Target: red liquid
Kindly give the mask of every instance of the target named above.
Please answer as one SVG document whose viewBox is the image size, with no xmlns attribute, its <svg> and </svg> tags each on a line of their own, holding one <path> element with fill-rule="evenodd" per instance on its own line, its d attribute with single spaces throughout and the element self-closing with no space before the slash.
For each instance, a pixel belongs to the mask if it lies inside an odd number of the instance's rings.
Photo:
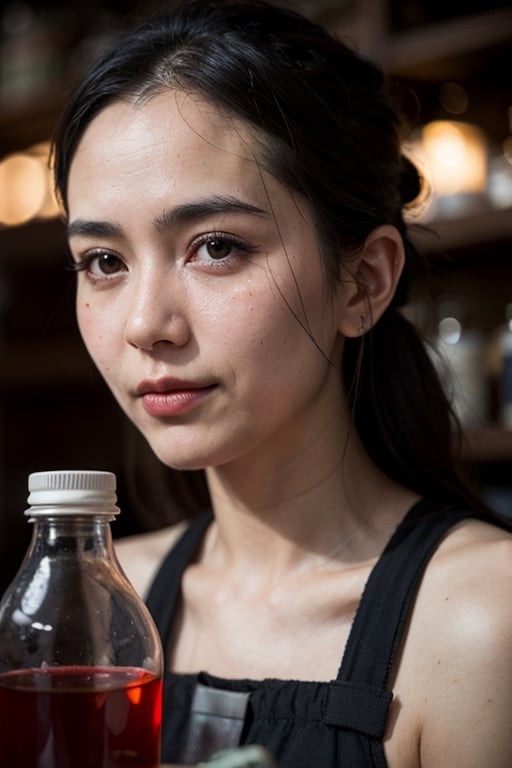
<svg viewBox="0 0 512 768">
<path fill-rule="evenodd" d="M 7 768 L 158 768 L 160 756 L 161 698 L 162 682 L 146 671 L 132 668 L 49 667 L 44 669 L 32 669 L 0 674 L 0 767 Z"/>
</svg>

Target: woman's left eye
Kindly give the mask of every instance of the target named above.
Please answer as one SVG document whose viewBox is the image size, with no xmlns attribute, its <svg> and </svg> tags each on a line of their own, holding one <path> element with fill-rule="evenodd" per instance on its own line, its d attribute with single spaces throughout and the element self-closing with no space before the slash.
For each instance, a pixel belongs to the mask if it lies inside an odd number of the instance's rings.
<svg viewBox="0 0 512 768">
<path fill-rule="evenodd" d="M 253 246 L 238 238 L 222 234 L 210 233 L 200 238 L 199 238 L 192 244 L 191 248 L 193 252 L 193 261 L 199 261 L 204 264 L 215 262 L 230 262 L 256 250 Z"/>
</svg>

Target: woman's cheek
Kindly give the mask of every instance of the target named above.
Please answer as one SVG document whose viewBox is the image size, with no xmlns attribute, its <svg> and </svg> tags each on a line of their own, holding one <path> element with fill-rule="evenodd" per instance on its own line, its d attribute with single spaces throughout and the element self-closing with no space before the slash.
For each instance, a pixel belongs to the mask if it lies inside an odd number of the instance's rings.
<svg viewBox="0 0 512 768">
<path fill-rule="evenodd" d="M 76 314 L 78 327 L 83 339 L 85 341 L 88 333 L 91 321 L 90 312 L 90 306 L 88 302 L 80 303 L 82 302 L 77 301 L 76 310 Z"/>
<path fill-rule="evenodd" d="M 77 321 L 79 329 L 83 339 L 87 343 L 88 339 L 94 335 L 95 319 L 94 313 L 91 312 L 90 305 L 87 301 L 83 304 L 77 306 Z"/>
<path fill-rule="evenodd" d="M 89 303 L 85 302 L 77 307 L 77 323 L 83 341 L 90 355 L 96 364 L 101 368 L 101 353 L 103 350 L 105 338 L 105 328 L 95 312 L 93 312 Z"/>
</svg>

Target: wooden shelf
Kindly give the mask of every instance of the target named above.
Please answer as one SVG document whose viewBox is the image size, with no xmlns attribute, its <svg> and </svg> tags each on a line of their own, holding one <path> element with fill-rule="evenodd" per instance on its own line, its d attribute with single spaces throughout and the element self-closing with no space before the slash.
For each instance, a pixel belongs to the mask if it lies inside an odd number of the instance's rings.
<svg viewBox="0 0 512 768">
<path fill-rule="evenodd" d="M 503 8 L 423 26 L 416 30 L 387 36 L 377 49 L 376 56 L 386 69 L 393 75 L 421 80 L 436 77 L 454 76 L 455 61 L 465 59 L 463 70 L 467 70 L 468 62 L 476 58 L 481 53 L 507 45 L 512 40 L 512 8 Z"/>
<path fill-rule="evenodd" d="M 427 252 L 443 250 L 461 250 L 474 247 L 485 243 L 512 243 L 512 208 L 508 208 L 499 210 L 487 208 L 473 214 L 457 218 L 449 218 L 415 223 L 411 221 L 411 234 L 418 246 Z"/>
</svg>

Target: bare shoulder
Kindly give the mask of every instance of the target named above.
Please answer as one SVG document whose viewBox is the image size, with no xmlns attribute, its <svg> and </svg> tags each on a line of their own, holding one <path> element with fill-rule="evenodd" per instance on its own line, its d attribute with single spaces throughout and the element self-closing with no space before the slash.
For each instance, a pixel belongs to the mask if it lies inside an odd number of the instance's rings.
<svg viewBox="0 0 512 768">
<path fill-rule="evenodd" d="M 187 521 L 183 521 L 178 524 L 148 533 L 117 539 L 114 543 L 116 554 L 123 570 L 138 593 L 144 598 L 156 572 L 165 556 L 190 523 Z"/>
<path fill-rule="evenodd" d="M 512 533 L 505 529 L 482 521 L 469 519 L 455 526 L 447 535 L 432 558 L 425 572 L 414 610 L 414 623 L 431 622 L 436 618 L 436 636 L 448 639 L 452 632 L 458 641 L 465 645 L 476 641 L 479 632 L 492 628 L 493 623 L 512 621 L 510 593 L 512 582 Z M 471 619 L 473 631 L 469 632 L 467 622 Z M 476 612 L 481 620 L 475 625 Z"/>
<path fill-rule="evenodd" d="M 501 768 L 512 765 L 512 733 L 508 724 L 512 707 L 512 602 L 510 596 L 512 584 L 512 535 L 503 529 L 482 522 L 469 520 L 458 525 L 443 541 L 428 567 L 419 591 L 397 680 L 413 704 L 420 733 L 420 765 L 424 768 L 435 766 L 477 768 L 486 765 Z"/>
<path fill-rule="evenodd" d="M 440 547 L 425 580 L 425 598 L 432 613 L 438 613 L 441 630 L 438 638 L 449 647 L 457 647 L 459 658 L 464 651 L 476 661 L 493 652 L 501 652 L 505 644 L 512 651 L 512 603 L 511 598 L 512 576 L 512 534 L 504 529 L 478 521 L 466 521 L 449 535 Z"/>
<path fill-rule="evenodd" d="M 442 595 L 447 618 L 457 609 L 466 610 L 474 606 L 485 608 L 489 618 L 496 613 L 496 619 L 504 618 L 500 608 L 510 603 L 510 589 L 512 582 L 512 532 L 479 520 L 466 520 L 455 528 L 441 544 L 427 572 L 426 584 L 432 598 Z"/>
</svg>

